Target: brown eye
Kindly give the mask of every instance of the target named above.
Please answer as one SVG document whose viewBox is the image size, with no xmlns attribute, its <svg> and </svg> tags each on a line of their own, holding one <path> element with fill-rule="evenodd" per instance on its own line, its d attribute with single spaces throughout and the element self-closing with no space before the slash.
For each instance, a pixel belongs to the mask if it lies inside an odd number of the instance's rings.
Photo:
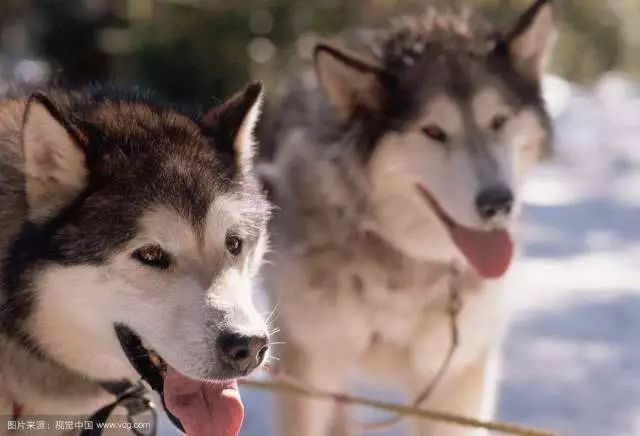
<svg viewBox="0 0 640 436">
<path fill-rule="evenodd" d="M 446 133 L 439 127 L 435 125 L 431 125 L 423 128 L 422 130 L 424 134 L 433 140 L 441 143 L 445 143 L 448 141 L 448 137 Z"/>
<path fill-rule="evenodd" d="M 229 235 L 231 236 L 227 236 L 225 243 L 227 249 L 232 255 L 237 256 L 241 253 L 242 249 L 242 241 L 239 237 L 234 235 Z"/>
<path fill-rule="evenodd" d="M 501 130 L 505 125 L 507 121 L 508 120 L 506 116 L 502 115 L 497 115 L 499 116 L 494 117 L 492 121 L 491 122 L 491 129 L 495 132 L 497 132 Z"/>
<path fill-rule="evenodd" d="M 136 250 L 132 253 L 132 257 L 143 264 L 151 267 L 164 270 L 170 267 L 171 261 L 171 256 L 158 245 L 147 245 Z"/>
</svg>

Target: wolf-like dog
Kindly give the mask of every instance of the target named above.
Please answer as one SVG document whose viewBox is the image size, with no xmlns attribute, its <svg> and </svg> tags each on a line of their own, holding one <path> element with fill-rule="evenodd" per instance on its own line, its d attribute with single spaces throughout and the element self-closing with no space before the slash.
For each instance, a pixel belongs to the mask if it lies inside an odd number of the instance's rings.
<svg viewBox="0 0 640 436">
<path fill-rule="evenodd" d="M 495 349 L 500 340 L 503 321 L 499 280 L 506 272 L 514 255 L 515 221 L 521 207 L 521 189 L 526 170 L 550 150 L 551 127 L 541 94 L 541 75 L 553 39 L 554 13 L 550 0 L 540 0 L 531 6 L 508 32 L 501 32 L 464 14 L 431 12 L 398 20 L 382 29 L 352 31 L 332 42 L 318 42 L 314 52 L 314 68 L 305 70 L 275 104 L 264 134 L 265 141 L 276 145 L 272 157 L 264 164 L 263 173 L 277 207 L 272 230 L 273 253 L 265 272 L 265 283 L 278 306 L 282 338 L 281 365 L 285 373 L 301 382 L 334 392 L 346 392 L 351 374 L 361 371 L 388 385 L 403 388 L 410 400 L 416 398 L 435 377 L 451 344 L 450 314 L 452 289 L 459 288 L 463 308 L 458 316 L 459 344 L 445 375 L 423 405 L 480 418 L 492 416 L 496 384 Z M 285 436 L 317 436 L 350 434 L 353 429 L 332 402 L 282 396 L 279 434 Z M 414 435 L 474 435 L 474 430 L 423 420 L 414 422 Z"/>
<path fill-rule="evenodd" d="M 120 90 L 115 87 L 93 87 L 82 90 L 44 89 L 23 98 L 17 97 L 0 101 L 0 380 L 0 416 L 7 418 L 54 416 L 89 416 L 115 399 L 113 388 L 124 380 L 135 381 L 142 377 L 163 397 L 163 401 L 189 434 L 228 434 L 223 421 L 211 422 L 211 418 L 241 420 L 242 408 L 233 379 L 248 374 L 263 362 L 270 346 L 266 326 L 251 300 L 252 281 L 267 245 L 266 227 L 270 209 L 252 169 L 253 133 L 261 99 L 261 84 L 252 84 L 220 106 L 200 115 L 173 110 L 143 92 Z M 1 435 L 12 424 L 2 421 Z M 221 393 L 222 402 L 208 396 Z M 54 422 L 44 429 L 54 432 Z M 208 410 L 214 400 L 217 410 Z"/>
</svg>

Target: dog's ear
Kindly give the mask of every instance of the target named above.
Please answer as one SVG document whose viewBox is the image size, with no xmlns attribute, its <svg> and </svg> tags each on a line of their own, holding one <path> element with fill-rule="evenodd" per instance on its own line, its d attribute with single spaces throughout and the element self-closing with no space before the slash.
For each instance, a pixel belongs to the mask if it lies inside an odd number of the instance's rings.
<svg viewBox="0 0 640 436">
<path fill-rule="evenodd" d="M 252 168 L 255 150 L 254 131 L 260 114 L 260 110 L 263 98 L 262 84 L 258 81 L 248 85 L 244 90 L 239 92 L 218 107 L 212 109 L 202 117 L 201 123 L 211 136 L 223 147 L 231 149 L 238 165 L 242 169 Z"/>
<path fill-rule="evenodd" d="M 534 4 L 520 17 L 516 24 L 503 41 L 501 47 L 516 70 L 527 79 L 538 80 L 543 72 L 555 38 L 555 22 L 552 0 L 536 0 Z"/>
<path fill-rule="evenodd" d="M 374 63 L 354 53 L 327 43 L 319 43 L 314 49 L 314 61 L 316 72 L 320 82 L 341 120 L 346 121 L 360 108 L 371 110 L 378 110 L 382 103 L 382 97 L 384 70 Z"/>
<path fill-rule="evenodd" d="M 36 93 L 29 98 L 26 105 L 23 124 L 22 139 L 24 155 L 25 187 L 30 220 L 35 223 L 40 223 L 53 216 L 77 197 L 86 186 L 88 177 L 85 152 L 80 143 L 80 135 L 67 121 L 53 102 L 44 93 Z"/>
</svg>

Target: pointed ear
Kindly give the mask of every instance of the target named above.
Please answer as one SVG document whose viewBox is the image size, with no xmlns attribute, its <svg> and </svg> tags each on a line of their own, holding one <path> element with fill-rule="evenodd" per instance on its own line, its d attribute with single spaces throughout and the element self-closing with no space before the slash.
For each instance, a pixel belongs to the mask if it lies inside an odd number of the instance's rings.
<svg viewBox="0 0 640 436">
<path fill-rule="evenodd" d="M 358 108 L 364 108 L 370 110 L 375 110 L 380 108 L 382 104 L 382 90 L 384 71 L 381 67 L 370 61 L 366 60 L 357 54 L 327 43 L 320 43 L 315 47 L 314 56 L 315 67 L 320 83 L 338 114 L 341 120 L 345 121 L 349 119 Z"/>
<path fill-rule="evenodd" d="M 504 42 L 510 60 L 516 70 L 526 78 L 538 81 L 543 71 L 555 37 L 555 27 L 552 0 L 537 0 L 534 4 L 522 15 Z"/>
<path fill-rule="evenodd" d="M 247 169 L 252 167 L 255 150 L 254 131 L 260 114 L 260 110 L 263 98 L 262 85 L 259 81 L 250 84 L 242 91 L 236 94 L 220 106 L 211 110 L 202 118 L 201 123 L 214 137 L 216 141 L 220 142 L 223 146 L 231 148 L 238 164 L 241 169 Z"/>
<path fill-rule="evenodd" d="M 88 177 L 85 153 L 79 144 L 77 132 L 65 121 L 56 107 L 46 95 L 39 93 L 30 96 L 26 106 L 24 118 L 22 136 L 25 165 L 26 196 L 29 209 L 29 219 L 35 223 L 40 223 L 53 216 L 77 197 L 86 186 Z"/>
</svg>

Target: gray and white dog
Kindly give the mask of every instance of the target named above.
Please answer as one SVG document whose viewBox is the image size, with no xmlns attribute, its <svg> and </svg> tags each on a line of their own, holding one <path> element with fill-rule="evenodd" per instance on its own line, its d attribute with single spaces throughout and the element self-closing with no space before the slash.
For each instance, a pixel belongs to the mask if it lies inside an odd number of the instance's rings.
<svg viewBox="0 0 640 436">
<path fill-rule="evenodd" d="M 266 245 L 266 224 L 270 211 L 252 170 L 252 133 L 261 102 L 261 85 L 255 84 L 202 116 L 189 115 L 157 104 L 144 94 L 97 87 L 81 91 L 47 89 L 25 97 L 0 101 L 0 365 L 0 416 L 90 415 L 114 399 L 105 387 L 123 380 L 136 381 L 142 376 L 159 392 L 188 432 L 213 434 L 206 402 L 209 387 L 203 380 L 227 381 L 245 375 L 261 364 L 269 347 L 265 323 L 252 304 L 250 291 Z M 238 414 L 238 395 L 226 392 L 232 412 Z M 185 386 L 199 394 L 188 407 Z M 231 383 L 222 387 L 236 389 Z"/>
<path fill-rule="evenodd" d="M 520 192 L 526 170 L 550 148 L 550 124 L 541 95 L 541 74 L 553 38 L 554 14 L 550 0 L 537 0 L 508 32 L 499 32 L 462 14 L 429 12 L 422 16 L 402 18 L 385 29 L 354 31 L 330 43 L 320 43 L 315 47 L 314 68 L 303 72 L 289 87 L 275 107 L 264 137 L 276 146 L 273 158 L 263 169 L 278 209 L 274 217 L 272 236 L 274 253 L 265 272 L 267 287 L 279 305 L 279 321 L 283 336 L 282 367 L 287 374 L 303 382 L 331 391 L 346 392 L 351 374 L 362 371 L 382 383 L 404 389 L 410 399 L 417 397 L 435 376 L 451 345 L 450 309 L 452 289 L 460 288 L 463 306 L 457 321 L 461 342 L 445 375 L 424 405 L 481 418 L 492 416 L 496 383 L 494 350 L 499 342 L 503 321 L 499 281 L 510 265 L 514 251 L 515 220 L 520 209 Z M 349 425 L 331 402 L 282 396 L 280 436 L 316 436 L 350 434 Z M 472 430 L 423 421 L 414 423 L 414 435 L 475 435 Z"/>
</svg>

